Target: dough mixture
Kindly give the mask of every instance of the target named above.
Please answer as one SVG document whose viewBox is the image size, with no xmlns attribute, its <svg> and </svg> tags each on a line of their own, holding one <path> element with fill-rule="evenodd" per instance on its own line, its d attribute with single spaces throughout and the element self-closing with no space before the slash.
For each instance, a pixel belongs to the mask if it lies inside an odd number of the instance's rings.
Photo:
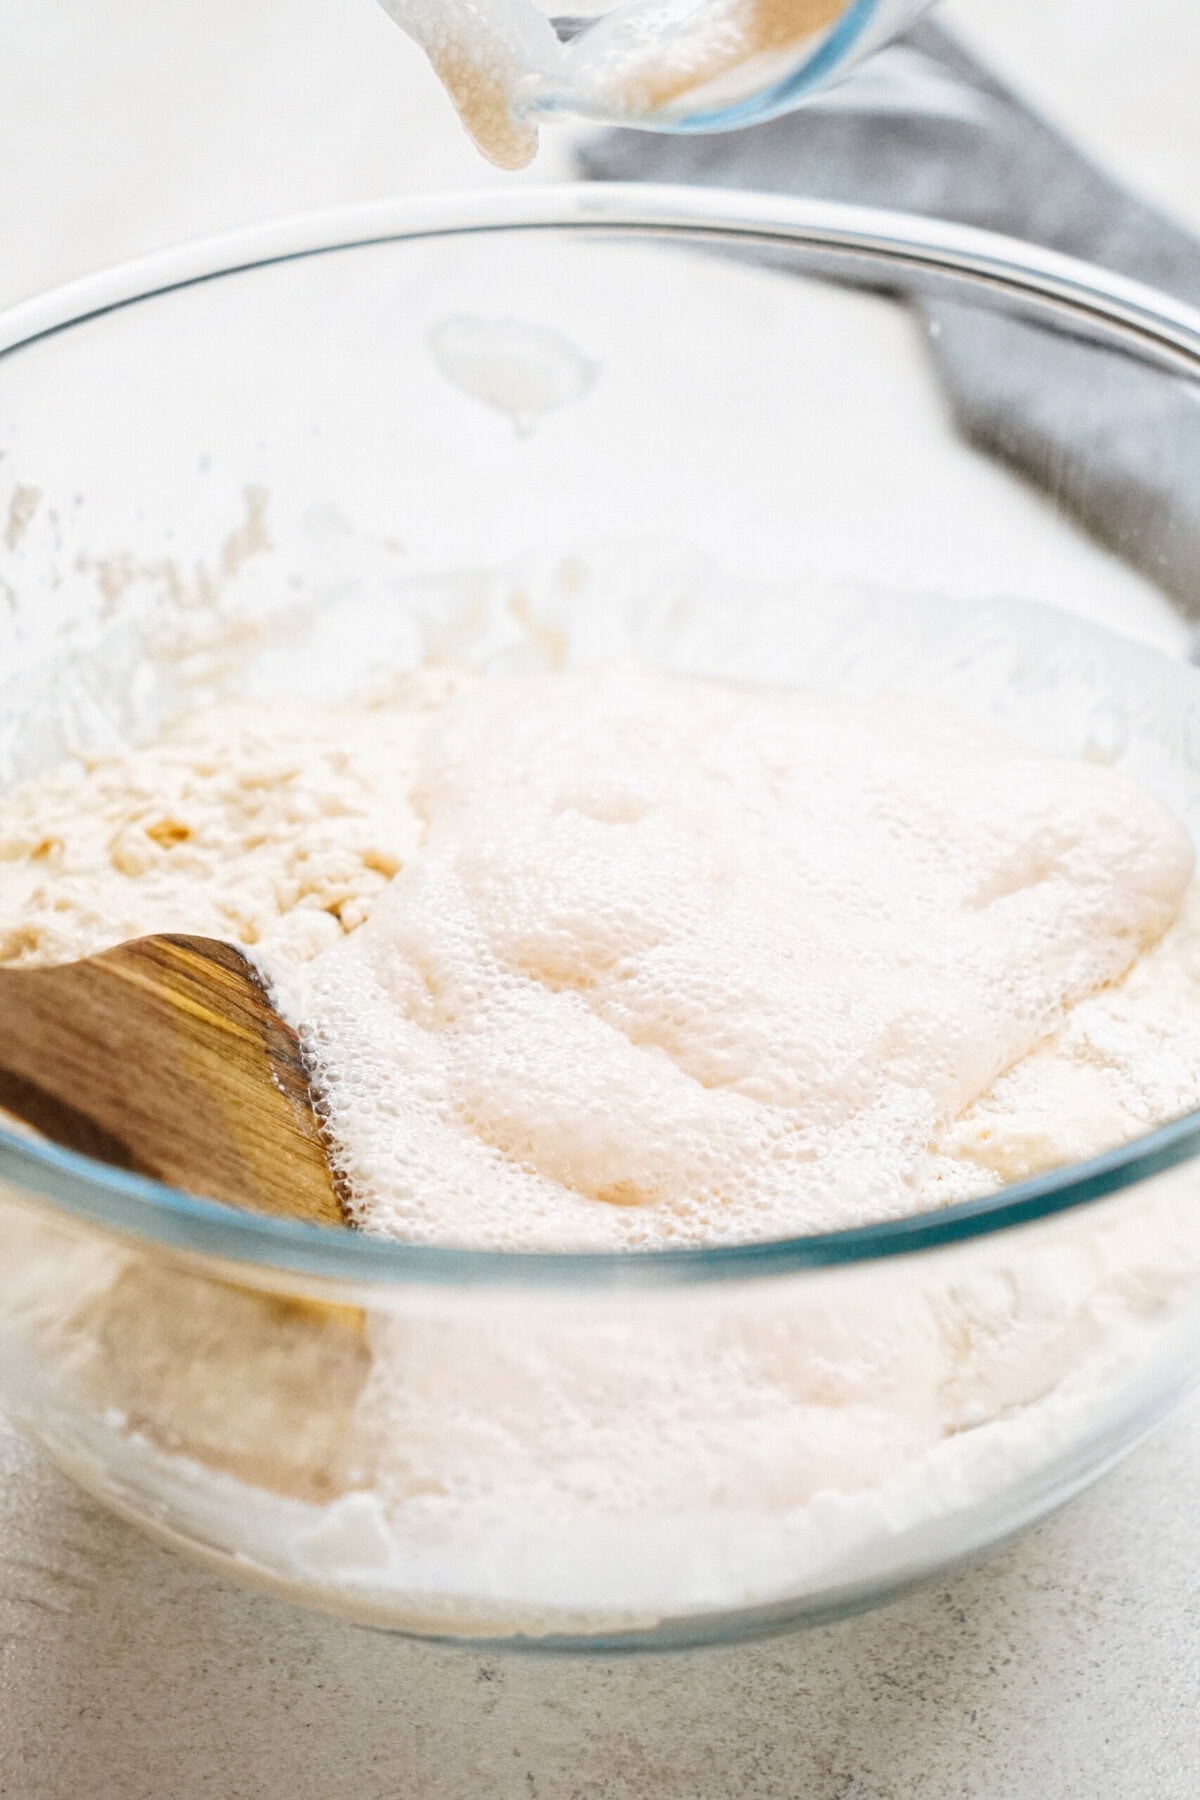
<svg viewBox="0 0 1200 1800">
<path fill-rule="evenodd" d="M 828 1229 L 935 1207 L 1096 1151 L 1200 1104 L 1200 926 L 1188 836 L 1150 795 L 1105 765 L 1040 756 L 930 706 L 738 687 L 624 664 L 510 676 L 428 668 L 345 706 L 231 703 L 183 720 L 153 744 L 29 782 L 0 801 L 0 962 L 32 965 L 77 957 L 145 931 L 206 932 L 238 941 L 258 956 L 308 1043 L 357 1221 L 368 1232 L 443 1243 L 547 1249 L 711 1243 Z M 300 1583 L 388 1597 L 382 1616 L 438 1630 L 596 1628 L 590 1621 L 751 1604 L 885 1569 L 906 1531 L 945 1530 L 1073 1444 L 1116 1370 L 1144 1359 L 1137 1323 L 1168 1308 L 1198 1248 L 1169 1207 L 1076 1219 L 972 1247 L 993 1262 L 898 1261 L 839 1278 L 669 1292 L 637 1312 L 484 1291 L 363 1318 L 179 1275 L 117 1247 L 79 1250 L 8 1285 L 9 1317 L 34 1316 L 158 1493 L 239 1524 L 239 1551 Z"/>
<path fill-rule="evenodd" d="M 1200 960 L 1187 835 L 1143 790 L 1101 765 L 1045 758 L 930 709 L 732 687 L 620 665 L 598 670 L 485 678 L 434 668 L 347 707 L 226 705 L 183 720 L 154 745 L 22 786 L 0 804 L 0 964 L 64 962 L 152 930 L 226 937 L 254 952 L 310 1046 L 333 1142 L 362 1227 L 403 1239 L 506 1248 L 610 1248 L 781 1237 L 914 1213 L 1089 1154 L 1200 1104 Z"/>
</svg>

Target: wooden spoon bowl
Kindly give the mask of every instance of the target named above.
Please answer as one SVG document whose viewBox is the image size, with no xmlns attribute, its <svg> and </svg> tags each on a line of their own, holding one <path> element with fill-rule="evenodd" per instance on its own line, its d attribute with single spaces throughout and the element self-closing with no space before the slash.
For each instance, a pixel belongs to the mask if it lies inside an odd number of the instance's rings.
<svg viewBox="0 0 1200 1800">
<path fill-rule="evenodd" d="M 44 969 L 0 971 L 0 1105 L 56 1143 L 188 1192 L 268 1215 L 344 1227 L 348 1224 L 331 1170 L 295 1031 L 275 1012 L 259 973 L 238 949 L 214 939 L 156 934 L 78 962 Z"/>
</svg>

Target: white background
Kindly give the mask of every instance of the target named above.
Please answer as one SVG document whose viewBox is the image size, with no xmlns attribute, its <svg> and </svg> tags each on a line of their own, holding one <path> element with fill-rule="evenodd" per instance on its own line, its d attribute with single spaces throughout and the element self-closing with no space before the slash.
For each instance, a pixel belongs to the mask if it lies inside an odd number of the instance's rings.
<svg viewBox="0 0 1200 1800">
<path fill-rule="evenodd" d="M 106 1517 L 0 1426 L 0 1795 L 5 1800 L 586 1800 L 1094 1800 L 1189 1800 L 1200 1788 L 1200 1527 L 1200 1406 L 1192 1403 L 1098 1490 L 980 1569 L 869 1618 L 760 1647 L 658 1660 L 556 1664 L 406 1644 L 311 1617 L 194 1571 Z M 369 0 L 0 0 L 0 303 L 145 249 L 279 213 L 383 194 L 502 179 L 475 158 L 413 52 Z M 1054 116 L 1147 196 L 1200 229 L 1200 14 L 1194 0 L 953 0 L 944 11 Z M 557 132 L 526 180 L 567 173 L 569 138 Z"/>
</svg>

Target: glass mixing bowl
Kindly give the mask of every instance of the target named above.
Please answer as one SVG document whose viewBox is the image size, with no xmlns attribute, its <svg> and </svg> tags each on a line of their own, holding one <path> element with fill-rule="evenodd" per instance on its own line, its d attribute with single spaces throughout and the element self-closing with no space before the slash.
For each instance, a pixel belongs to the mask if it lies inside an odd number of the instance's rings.
<svg viewBox="0 0 1200 1800">
<path fill-rule="evenodd" d="M 1185 663 L 1200 409 L 1200 320 L 1136 286 L 1014 243 L 924 221 L 758 196 L 588 187 L 387 204 L 253 230 L 86 281 L 0 318 L 0 783 L 145 735 L 177 712 L 225 693 L 343 695 L 377 672 L 448 656 L 491 669 L 632 653 L 674 669 L 946 701 L 1048 751 L 1097 757 L 1127 769 L 1200 829 L 1200 675 Z M 1200 1324 L 1200 1118 L 1191 1115 L 1094 1159 L 919 1218 L 781 1243 L 612 1256 L 503 1254 L 408 1246 L 245 1215 L 8 1131 L 0 1132 L 0 1384 L 4 1406 L 82 1486 L 159 1538 L 233 1576 L 361 1621 L 421 1633 L 560 1647 L 675 1645 L 754 1634 L 871 1605 L 1011 1536 L 1100 1474 L 1160 1416 L 1195 1372 Z"/>
</svg>

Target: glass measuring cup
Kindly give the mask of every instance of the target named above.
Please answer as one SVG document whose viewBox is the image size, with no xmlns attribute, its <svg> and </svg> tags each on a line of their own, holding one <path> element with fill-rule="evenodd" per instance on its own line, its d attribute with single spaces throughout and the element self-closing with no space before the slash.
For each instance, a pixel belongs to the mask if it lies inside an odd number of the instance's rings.
<svg viewBox="0 0 1200 1800">
<path fill-rule="evenodd" d="M 386 11 L 425 51 L 482 151 L 504 167 L 520 167 L 534 156 L 539 120 L 571 116 L 659 131 L 709 132 L 749 125 L 790 110 L 840 77 L 911 23 L 933 0 L 635 0 L 578 14 L 548 17 L 533 0 L 380 0 Z"/>
</svg>

